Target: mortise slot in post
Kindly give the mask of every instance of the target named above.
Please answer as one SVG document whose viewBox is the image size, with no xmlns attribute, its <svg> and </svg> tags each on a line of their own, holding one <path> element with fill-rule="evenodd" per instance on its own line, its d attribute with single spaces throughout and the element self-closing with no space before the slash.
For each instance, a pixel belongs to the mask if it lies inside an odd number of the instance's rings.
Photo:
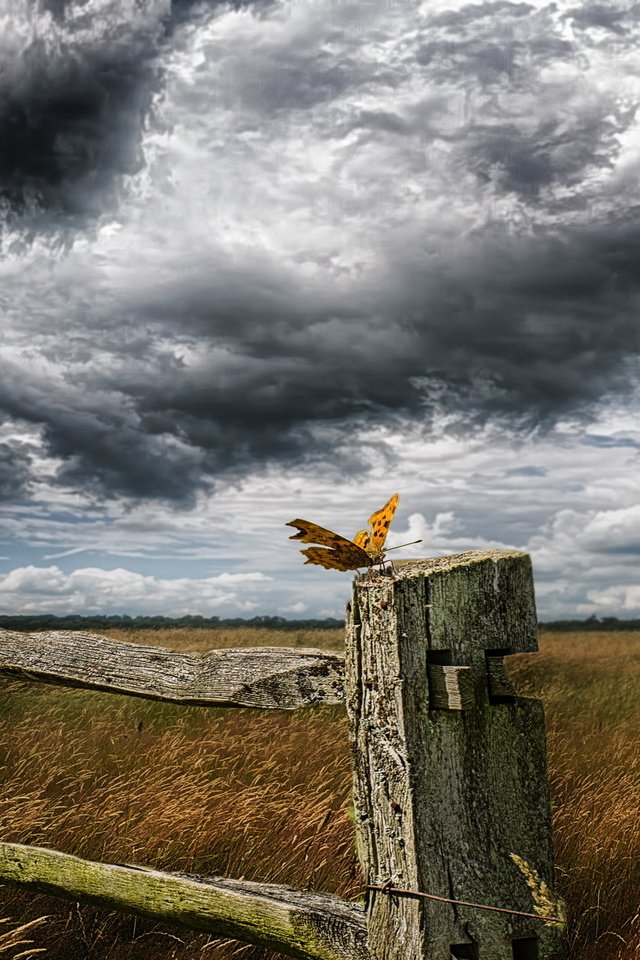
<svg viewBox="0 0 640 960">
<path fill-rule="evenodd" d="M 450 649 L 431 649 L 426 652 L 428 666 L 429 665 L 433 664 L 440 665 L 452 665 L 452 653 Z"/>
<path fill-rule="evenodd" d="M 466 710 L 473 705 L 474 695 L 471 668 L 468 666 L 451 664 L 451 650 L 435 650 L 427 652 L 427 672 L 430 709 Z"/>
<path fill-rule="evenodd" d="M 534 937 L 517 938 L 512 941 L 513 960 L 539 960 L 538 940 Z"/>
<path fill-rule="evenodd" d="M 478 953 L 476 945 L 473 943 L 464 943 L 466 944 L 450 945 L 450 955 L 453 960 L 478 960 Z"/>
<path fill-rule="evenodd" d="M 489 699 L 491 703 L 501 703 L 513 701 L 516 697 L 516 691 L 508 674 L 504 658 L 514 652 L 511 648 L 502 648 L 500 649 L 490 649 L 485 651 Z"/>
</svg>

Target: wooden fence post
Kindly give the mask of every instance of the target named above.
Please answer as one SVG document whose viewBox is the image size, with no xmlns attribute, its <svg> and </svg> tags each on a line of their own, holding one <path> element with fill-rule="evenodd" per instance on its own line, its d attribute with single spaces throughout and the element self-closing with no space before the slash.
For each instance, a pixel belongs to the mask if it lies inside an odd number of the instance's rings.
<svg viewBox="0 0 640 960">
<path fill-rule="evenodd" d="M 489 550 L 396 566 L 392 576 L 360 576 L 347 611 L 347 702 L 355 771 L 354 801 L 358 846 L 367 885 L 387 885 L 445 898 L 535 913 L 535 902 L 525 876 L 510 854 L 516 855 L 553 891 L 553 861 L 543 708 L 539 701 L 515 697 L 502 662 L 506 655 L 537 650 L 535 606 L 530 558 L 522 552 Z M 375 890 L 369 892 L 367 912 L 371 960 L 543 960 L 562 956 L 562 929 L 532 918 Z"/>
</svg>

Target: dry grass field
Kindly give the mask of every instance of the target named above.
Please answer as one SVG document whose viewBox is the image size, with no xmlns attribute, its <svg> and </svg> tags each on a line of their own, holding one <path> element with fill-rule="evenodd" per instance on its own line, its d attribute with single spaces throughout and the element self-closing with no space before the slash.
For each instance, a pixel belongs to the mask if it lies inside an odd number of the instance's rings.
<svg viewBox="0 0 640 960">
<path fill-rule="evenodd" d="M 340 708 L 317 708 L 289 713 L 175 707 L 131 698 L 2 680 L 0 702 L 0 833 L 5 840 L 47 846 L 97 860 L 136 863 L 203 874 L 216 874 L 270 881 L 357 897 L 361 888 L 349 816 L 350 768 L 344 715 Z M 540 654 L 513 658 L 509 667 L 521 694 L 542 697 L 546 704 L 559 888 L 569 905 L 571 960 L 621 960 L 640 955 L 640 719 L 636 705 L 640 692 L 640 633 L 543 634 Z M 9 959 L 28 956 L 16 942 L 27 938 L 51 960 L 223 960 L 230 957 L 265 958 L 265 952 L 116 914 L 2 888 L 0 914 L 22 924 L 47 915 L 47 919 L 22 933 L 0 926 L 0 955 Z M 342 642 L 341 631 L 284 632 L 241 629 L 110 633 L 122 639 L 194 651 L 220 646 L 294 645 L 338 648 Z"/>
</svg>

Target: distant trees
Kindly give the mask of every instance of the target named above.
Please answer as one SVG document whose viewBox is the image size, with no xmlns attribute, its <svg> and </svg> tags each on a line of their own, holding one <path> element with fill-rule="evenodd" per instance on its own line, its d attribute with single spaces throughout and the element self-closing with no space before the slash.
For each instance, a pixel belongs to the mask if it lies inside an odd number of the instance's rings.
<svg viewBox="0 0 640 960">
<path fill-rule="evenodd" d="M 35 614 L 15 616 L 0 615 L 0 628 L 29 632 L 51 630 L 81 630 L 100 631 L 108 628 L 124 630 L 194 628 L 209 629 L 219 627 L 255 627 L 274 630 L 330 629 L 344 628 L 344 621 L 336 618 L 290 620 L 280 616 L 261 615 L 250 618 L 222 618 L 215 616 L 188 615 L 175 618 L 162 616 L 96 615 L 72 615 Z M 583 620 L 573 619 L 540 622 L 539 627 L 547 631 L 607 631 L 640 630 L 640 619 L 620 619 L 614 616 L 599 617 L 592 615 Z"/>
<path fill-rule="evenodd" d="M 187 615 L 182 617 L 111 615 L 72 615 L 35 614 L 15 616 L 0 615 L 0 628 L 27 632 L 51 630 L 103 630 L 107 628 L 127 630 L 181 628 L 209 629 L 217 627 L 255 627 L 280 630 L 319 629 L 342 628 L 345 621 L 333 618 L 317 619 L 291 620 L 278 616 L 257 616 L 249 619 L 243 618 L 221 618 L 216 616 L 208 617 L 197 615 Z"/>
<path fill-rule="evenodd" d="M 578 632 L 593 631 L 607 631 L 640 630 L 640 619 L 620 619 L 614 616 L 599 617 L 592 615 L 583 620 L 561 620 L 539 623 L 540 628 L 549 631 L 574 631 Z"/>
</svg>

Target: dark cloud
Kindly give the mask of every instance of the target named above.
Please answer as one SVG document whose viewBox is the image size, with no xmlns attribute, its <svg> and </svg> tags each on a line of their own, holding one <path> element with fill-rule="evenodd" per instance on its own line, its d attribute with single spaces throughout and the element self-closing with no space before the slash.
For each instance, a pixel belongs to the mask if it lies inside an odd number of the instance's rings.
<svg viewBox="0 0 640 960">
<path fill-rule="evenodd" d="M 416 52 L 416 62 L 428 69 L 435 83 L 441 83 L 446 80 L 475 77 L 484 87 L 509 82 L 516 89 L 530 82 L 532 71 L 561 57 L 572 58 L 574 50 L 570 43 L 552 34 L 526 40 L 515 39 L 507 35 L 498 42 L 492 30 L 487 36 L 476 36 L 460 39 L 460 35 L 446 29 L 441 38 L 427 41 L 419 46 Z M 512 18 L 518 15 L 512 11 L 506 16 Z"/>
<path fill-rule="evenodd" d="M 216 309 L 214 294 L 201 290 L 200 307 L 182 321 L 203 344 L 226 343 L 226 352 L 212 355 L 195 376 L 188 366 L 177 371 L 170 384 L 147 385 L 141 402 L 156 414 L 165 407 L 165 427 L 178 422 L 190 441 L 205 448 L 228 447 L 222 461 L 233 462 L 244 456 L 265 460 L 307 456 L 310 431 L 321 423 L 374 422 L 400 415 L 427 420 L 439 404 L 469 425 L 497 417 L 531 429 L 549 427 L 559 416 L 585 414 L 609 395 L 626 393 L 634 387 L 640 336 L 636 310 L 640 288 L 640 231 L 634 226 L 614 230 L 604 225 L 565 233 L 564 237 L 520 240 L 490 230 L 460 252 L 456 265 L 426 263 L 419 258 L 399 269 L 392 289 L 374 291 L 340 315 L 338 304 L 322 313 L 301 309 L 299 292 L 283 290 L 282 301 L 253 300 L 249 290 L 243 306 L 238 298 L 231 313 Z M 174 305 L 164 297 L 164 311 L 179 310 L 180 297 Z M 321 456 L 326 454 L 317 440 L 312 448 Z"/>
<path fill-rule="evenodd" d="M 150 301 L 144 327 L 128 360 L 104 362 L 84 373 L 78 367 L 66 387 L 21 382 L 7 367 L 2 376 L 2 405 L 14 416 L 43 426 L 49 452 L 63 461 L 60 482 L 135 497 L 164 497 L 186 501 L 203 485 L 271 463 L 336 462 L 342 472 L 357 473 L 368 468 L 367 452 L 352 441 L 359 427 L 410 421 L 426 429 L 435 413 L 445 411 L 463 431 L 496 420 L 509 431 L 547 429 L 563 416 L 586 416 L 607 397 L 626 395 L 635 386 L 640 345 L 637 305 L 640 288 L 640 229 L 631 226 L 617 231 L 593 228 L 559 238 L 520 241 L 490 233 L 461 254 L 454 271 L 443 262 L 425 271 L 422 261 L 406 266 L 392 290 L 375 290 L 341 314 L 336 304 L 323 310 L 302 307 L 301 292 L 292 287 L 264 299 L 250 286 L 223 294 L 218 279 L 201 276 L 199 291 L 194 282 L 188 311 L 178 283 L 172 301 L 169 287 L 162 290 L 161 302 Z M 173 354 L 157 347 L 179 327 L 181 340 L 199 356 L 197 364 L 184 362 L 177 339 Z"/>
<path fill-rule="evenodd" d="M 627 33 L 629 25 L 635 20 L 637 23 L 637 16 L 640 8 L 636 3 L 626 7 L 611 5 L 585 3 L 580 7 L 575 8 L 562 15 L 565 19 L 570 20 L 578 29 L 587 29 L 595 27 L 601 28 L 619 36 L 624 37 Z"/>
<path fill-rule="evenodd" d="M 144 163 L 141 140 L 152 110 L 153 96 L 163 88 L 163 58 L 174 32 L 185 24 L 206 22 L 218 7 L 267 9 L 275 0 L 156 0 L 119 2 L 92 0 L 79 6 L 67 0 L 28 0 L 22 8 L 17 4 L 0 48 L 3 65 L 0 86 L 0 225 L 20 230 L 28 241 L 41 232 L 72 240 L 75 232 L 90 225 L 101 213 L 115 209 L 123 194 L 123 178 L 140 171 Z M 297 95 L 308 102 L 314 88 L 340 83 L 339 68 L 328 68 L 307 87 L 302 67 L 275 65 L 272 94 L 267 86 L 259 95 L 267 100 L 281 90 L 298 89 Z M 259 96 L 248 88 L 247 98 Z"/>
<path fill-rule="evenodd" d="M 467 4 L 458 10 L 435 14 L 430 18 L 428 36 L 418 47 L 416 57 L 418 63 L 432 70 L 429 77 L 437 84 L 453 78 L 465 86 L 472 76 L 484 86 L 490 86 L 508 81 L 512 90 L 529 85 L 533 76 L 543 66 L 563 58 L 573 60 L 577 53 L 571 42 L 560 36 L 551 19 L 554 6 L 538 9 L 526 3 L 497 2 L 493 3 Z"/>
<path fill-rule="evenodd" d="M 137 408 L 135 398 L 127 394 L 114 382 L 108 391 L 85 391 L 81 380 L 76 386 L 36 380 L 25 384 L 18 369 L 8 363 L 2 363 L 0 382 L 0 406 L 6 414 L 26 423 L 36 424 L 42 431 L 46 450 L 62 462 L 57 479 L 62 485 L 135 497 L 160 497 L 189 501 L 197 489 L 205 483 L 202 453 L 194 447 L 189 447 L 180 440 L 181 426 L 176 421 L 168 433 L 159 429 L 157 418 L 146 421 Z M 6 447 L 7 458 L 3 460 L 7 485 L 10 477 L 15 477 L 15 490 L 23 486 L 28 462 L 26 455 Z"/>
<path fill-rule="evenodd" d="M 218 8 L 239 10 L 253 6 L 257 12 L 266 10 L 278 2 L 278 0 L 171 0 L 171 10 L 166 22 L 168 32 L 186 23 L 196 24 L 210 18 L 212 10 Z"/>
<path fill-rule="evenodd" d="M 625 397 L 636 388 L 640 347 L 640 227 L 629 186 L 595 180 L 613 170 L 634 115 L 609 84 L 584 91 L 574 81 L 581 52 L 561 37 L 552 13 L 523 3 L 484 3 L 433 16 L 421 34 L 358 57 L 359 34 L 331 23 L 325 44 L 318 25 L 260 32 L 259 18 L 242 21 L 247 35 L 210 31 L 194 55 L 188 42 L 209 24 L 211 6 L 183 3 L 174 10 L 152 4 L 121 32 L 108 16 L 97 41 L 81 18 L 66 23 L 64 4 L 49 2 L 60 28 L 55 57 L 37 57 L 33 40 L 18 71 L 11 74 L 3 116 L 8 135 L 0 148 L 0 180 L 13 213 L 38 208 L 55 225 L 91 216 L 111 202 L 120 177 L 140 165 L 142 128 L 160 79 L 158 53 L 170 32 L 188 69 L 176 68 L 176 176 L 164 190 L 149 175 L 150 210 L 134 207 L 129 241 L 100 247 L 89 267 L 81 255 L 30 295 L 28 278 L 6 302 L 6 311 L 19 309 L 24 341 L 47 358 L 47 375 L 24 374 L 29 362 L 2 361 L 0 401 L 7 414 L 42 428 L 48 453 L 59 460 L 58 482 L 108 494 L 188 500 L 203 486 L 271 464 L 317 463 L 354 474 L 368 468 L 371 451 L 355 438 L 362 427 L 411 423 L 425 432 L 440 411 L 450 416 L 452 431 L 498 422 L 509 433 L 548 429 L 561 417 L 587 417 L 607 399 Z M 538 86 L 549 65 L 562 63 L 559 80 Z M 345 2 L 338 11 L 346 24 L 358 11 Z M 171 198 L 183 188 L 186 200 L 176 215 Z M 176 36 L 186 19 L 193 29 Z M 377 43 L 385 32 L 372 28 Z"/>
<path fill-rule="evenodd" d="M 31 464 L 31 458 L 29 453 L 23 445 L 16 445 L 5 442 L 0 442 L 0 501 L 13 501 L 27 495 L 30 486 Z"/>
<path fill-rule="evenodd" d="M 459 158 L 467 169 L 473 170 L 477 176 L 502 192 L 513 191 L 530 201 L 537 197 L 541 189 L 557 184 L 567 187 L 580 182 L 589 168 L 612 167 L 619 131 L 626 125 L 622 117 L 603 117 L 599 106 L 597 111 L 574 117 L 571 125 L 567 126 L 564 117 L 543 120 L 526 132 L 513 125 L 496 124 L 470 127 L 464 132 L 463 145 Z"/>
<path fill-rule="evenodd" d="M 511 0 L 494 0 L 494 2 L 470 3 L 464 5 L 458 10 L 448 10 L 433 15 L 429 21 L 435 28 L 442 27 L 453 30 L 465 28 L 471 23 L 475 24 L 484 21 L 494 30 L 504 23 L 504 18 L 527 18 L 536 12 L 536 8 L 531 4 L 524 2 L 511 2 Z"/>
<path fill-rule="evenodd" d="M 594 170 L 611 167 L 619 150 L 619 135 L 633 124 L 636 104 L 627 102 L 614 91 L 581 94 L 584 51 L 561 35 L 553 20 L 554 6 L 537 10 L 525 4 L 499 2 L 466 6 L 458 11 L 435 15 L 430 22 L 434 28 L 429 40 L 418 47 L 417 59 L 434 89 L 443 85 L 463 86 L 474 99 L 467 118 L 449 132 L 442 123 L 440 134 L 455 144 L 453 161 L 461 171 L 473 171 L 482 182 L 500 194 L 513 191 L 528 202 L 536 201 L 541 191 L 558 185 L 564 191 L 593 174 Z M 593 7 L 566 14 L 566 19 L 580 17 L 584 24 L 596 22 L 603 10 Z M 551 70 L 560 63 L 575 76 L 573 81 L 558 75 L 553 85 L 541 79 L 545 70 Z M 530 100 L 531 112 L 506 108 L 508 102 L 518 103 L 518 96 Z M 626 15 L 621 11 L 612 11 L 606 22 L 616 24 Z M 564 197 L 564 204 L 589 203 L 586 197 Z M 630 32 L 623 31 L 628 47 L 635 43 Z M 547 204 L 559 201 L 547 196 Z"/>
<path fill-rule="evenodd" d="M 157 55 L 170 9 L 169 0 L 161 0 L 120 10 L 117 4 L 98 3 L 72 9 L 61 0 L 49 0 L 37 12 L 16 10 L 12 28 L 3 39 L 4 69 L 0 78 L 0 195 L 7 220 L 36 229 L 65 229 L 67 225 L 82 226 L 115 202 L 122 177 L 139 169 L 142 163 L 140 142 L 143 123 L 149 111 L 153 89 L 158 81 Z M 129 19 L 123 30 L 123 16 Z"/>
</svg>

